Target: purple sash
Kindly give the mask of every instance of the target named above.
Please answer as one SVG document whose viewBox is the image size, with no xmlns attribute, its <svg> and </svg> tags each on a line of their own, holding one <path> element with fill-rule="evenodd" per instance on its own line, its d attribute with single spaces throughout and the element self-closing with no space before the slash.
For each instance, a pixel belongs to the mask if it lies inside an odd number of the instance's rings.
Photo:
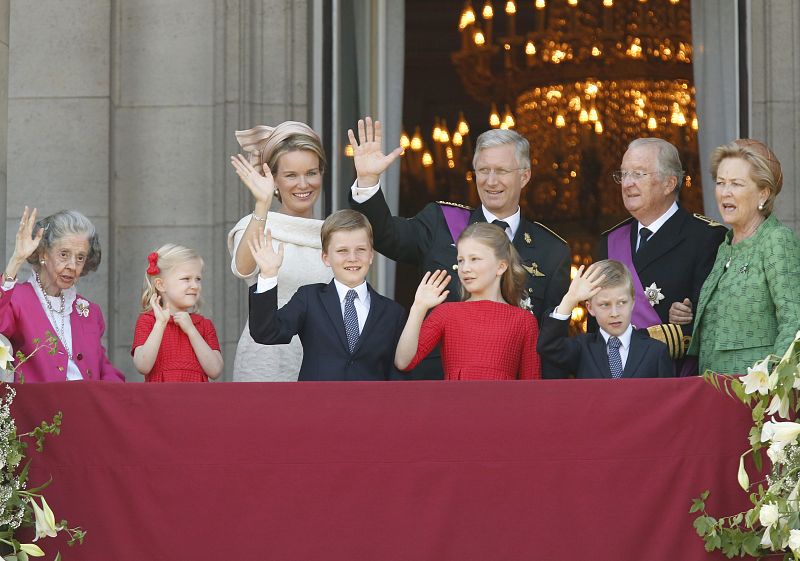
<svg viewBox="0 0 800 561">
<path fill-rule="evenodd" d="M 467 227 L 471 213 L 469 210 L 449 205 L 439 204 L 445 218 L 450 233 L 454 242 L 457 242 L 458 238 L 463 231 Z"/>
<path fill-rule="evenodd" d="M 608 257 L 621 262 L 629 269 L 632 277 L 634 289 L 634 306 L 631 321 L 639 329 L 661 324 L 661 320 L 646 296 L 642 283 L 633 264 L 631 251 L 630 234 L 633 223 L 629 223 L 609 233 L 608 239 Z"/>
</svg>

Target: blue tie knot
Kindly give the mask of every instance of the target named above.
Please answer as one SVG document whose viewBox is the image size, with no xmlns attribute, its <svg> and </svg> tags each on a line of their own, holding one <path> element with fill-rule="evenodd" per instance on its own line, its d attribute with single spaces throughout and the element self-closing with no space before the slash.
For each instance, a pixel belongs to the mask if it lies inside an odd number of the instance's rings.
<svg viewBox="0 0 800 561">
<path fill-rule="evenodd" d="M 351 289 L 346 293 L 345 302 L 348 303 L 352 303 L 358 296 L 357 292 L 353 289 Z"/>
<path fill-rule="evenodd" d="M 619 338 L 615 336 L 610 336 L 608 342 L 608 346 L 614 348 L 619 349 L 622 345 L 622 344 Z"/>
</svg>

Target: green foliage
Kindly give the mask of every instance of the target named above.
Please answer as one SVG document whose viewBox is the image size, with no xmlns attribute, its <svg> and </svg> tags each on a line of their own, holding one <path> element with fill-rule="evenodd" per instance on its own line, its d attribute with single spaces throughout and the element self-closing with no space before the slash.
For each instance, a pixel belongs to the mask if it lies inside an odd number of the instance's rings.
<svg viewBox="0 0 800 561">
<path fill-rule="evenodd" d="M 749 485 L 749 497 L 753 507 L 745 512 L 716 518 L 707 512 L 706 504 L 709 494 L 708 489 L 692 501 L 689 512 L 697 515 L 693 524 L 707 551 L 719 550 L 728 558 L 749 556 L 760 557 L 779 552 L 785 561 L 800 561 L 800 424 L 791 421 L 775 419 L 780 412 L 800 412 L 800 331 L 782 358 L 771 356 L 758 363 L 743 377 L 724 376 L 705 371 L 703 378 L 717 390 L 737 399 L 751 408 L 753 424 L 748 433 L 749 449 L 744 454 L 751 453 L 756 470 L 762 472 L 763 465 L 762 450 L 766 450 L 769 460 L 769 469 L 765 478 L 751 484 L 744 471 L 739 472 L 741 485 Z"/>
</svg>

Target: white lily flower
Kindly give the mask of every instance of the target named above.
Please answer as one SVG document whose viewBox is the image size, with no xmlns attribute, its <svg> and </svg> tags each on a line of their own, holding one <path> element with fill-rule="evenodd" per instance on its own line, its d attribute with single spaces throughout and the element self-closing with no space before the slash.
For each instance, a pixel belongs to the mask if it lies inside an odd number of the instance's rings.
<svg viewBox="0 0 800 561">
<path fill-rule="evenodd" d="M 777 413 L 779 417 L 786 419 L 788 416 L 789 407 L 790 405 L 788 395 L 782 398 L 777 394 L 775 394 L 772 399 L 766 412 L 767 415 L 774 415 Z"/>
<path fill-rule="evenodd" d="M 770 379 L 767 367 L 768 357 L 763 360 L 752 367 L 748 367 L 748 373 L 740 379 L 744 386 L 745 394 L 751 394 L 757 392 L 762 395 L 766 395 L 770 388 Z"/>
<path fill-rule="evenodd" d="M 787 546 L 794 552 L 796 553 L 800 552 L 800 529 L 791 529 Z"/>
<path fill-rule="evenodd" d="M 759 512 L 759 522 L 765 527 L 769 527 L 776 523 L 779 519 L 780 515 L 777 504 L 773 503 L 769 503 L 762 506 Z"/>
<path fill-rule="evenodd" d="M 787 443 L 772 443 L 766 452 L 770 460 L 774 464 L 781 464 L 786 463 L 787 459 L 784 448 Z"/>
<path fill-rule="evenodd" d="M 744 453 L 740 458 L 738 473 L 737 478 L 740 485 L 744 491 L 748 491 L 750 484 L 748 475 L 744 466 Z"/>
<path fill-rule="evenodd" d="M 6 370 L 10 362 L 14 361 L 13 349 L 11 344 L 9 340 L 4 336 L 0 334 L 0 369 Z"/>
<path fill-rule="evenodd" d="M 795 441 L 800 434 L 800 423 L 792 422 L 784 422 L 766 421 L 762 427 L 761 442 L 771 441 L 775 443 L 787 443 Z"/>
<path fill-rule="evenodd" d="M 55 519 L 54 514 L 42 496 L 42 501 L 44 509 L 38 506 L 33 497 L 31 497 L 30 502 L 34 511 L 35 519 L 35 535 L 34 542 L 40 538 L 49 537 L 54 537 L 57 535 L 57 531 L 55 527 Z"/>
<path fill-rule="evenodd" d="M 44 557 L 45 553 L 38 545 L 34 544 L 20 544 L 20 550 L 30 556 L 37 557 Z"/>
</svg>

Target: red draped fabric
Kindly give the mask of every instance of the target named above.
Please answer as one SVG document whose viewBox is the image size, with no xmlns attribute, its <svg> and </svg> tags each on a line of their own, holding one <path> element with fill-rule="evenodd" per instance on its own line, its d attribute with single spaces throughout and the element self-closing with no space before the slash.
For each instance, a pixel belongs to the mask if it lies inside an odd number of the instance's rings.
<svg viewBox="0 0 800 561">
<path fill-rule="evenodd" d="M 54 383 L 21 385 L 13 408 L 21 431 L 60 410 L 64 415 L 62 435 L 50 438 L 31 470 L 32 482 L 54 478 L 46 494 L 57 515 L 89 530 L 83 547 L 62 550 L 66 560 L 210 560 L 344 561 L 593 560 L 704 561 L 723 557 L 706 553 L 692 526 L 689 500 L 709 488 L 711 513 L 724 514 L 748 507 L 747 495 L 736 484 L 738 457 L 746 449 L 750 410 L 696 378 L 660 380 L 568 380 L 529 382 L 459 382 L 167 384 Z"/>
</svg>

